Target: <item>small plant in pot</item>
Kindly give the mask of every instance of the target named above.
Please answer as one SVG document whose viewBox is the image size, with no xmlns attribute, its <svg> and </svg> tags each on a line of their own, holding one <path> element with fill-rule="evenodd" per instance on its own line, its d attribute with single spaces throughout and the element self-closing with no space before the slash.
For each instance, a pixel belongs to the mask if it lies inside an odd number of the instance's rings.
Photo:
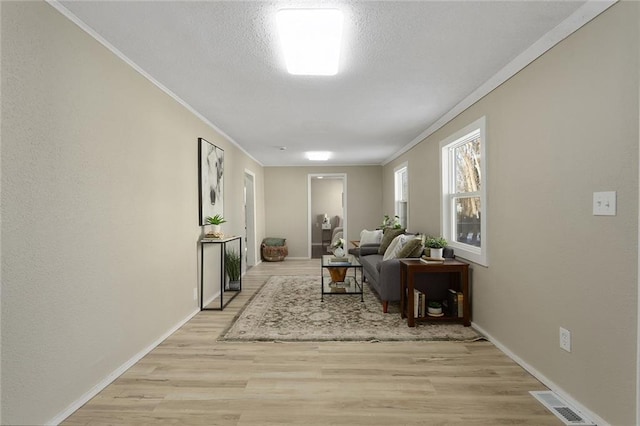
<svg viewBox="0 0 640 426">
<path fill-rule="evenodd" d="M 337 258 L 341 258 L 345 256 L 345 252 L 344 248 L 345 244 L 345 240 L 342 238 L 340 238 L 336 240 L 332 246 L 334 250 L 333 251 L 334 254 Z"/>
<path fill-rule="evenodd" d="M 229 290 L 240 290 L 241 266 L 241 259 L 239 253 L 232 249 L 230 249 L 225 251 L 225 271 L 229 279 Z"/>
<path fill-rule="evenodd" d="M 428 302 L 427 311 L 428 309 L 428 315 L 433 316 L 442 316 L 443 314 L 442 307 L 442 303 L 439 301 L 435 301 L 433 300 Z"/>
<path fill-rule="evenodd" d="M 399 216 L 395 215 L 392 219 L 389 215 L 384 215 L 382 225 L 381 223 L 381 227 L 382 229 L 389 228 L 400 229 L 401 225 Z"/>
<path fill-rule="evenodd" d="M 447 242 L 444 238 L 440 237 L 427 237 L 425 242 L 425 246 L 430 249 L 430 257 L 432 258 L 443 259 L 443 249 L 447 246 Z"/>
<path fill-rule="evenodd" d="M 221 238 L 223 234 L 222 234 L 220 225 L 226 222 L 222 215 L 218 214 L 214 215 L 216 216 L 210 217 L 212 216 L 206 217 L 206 223 L 213 225 L 212 228 L 212 234 L 217 238 Z"/>
</svg>

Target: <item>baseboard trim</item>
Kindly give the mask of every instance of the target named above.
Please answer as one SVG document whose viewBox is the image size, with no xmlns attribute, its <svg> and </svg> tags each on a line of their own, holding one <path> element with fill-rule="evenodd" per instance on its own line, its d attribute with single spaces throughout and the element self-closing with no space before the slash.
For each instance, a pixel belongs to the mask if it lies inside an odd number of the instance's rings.
<svg viewBox="0 0 640 426">
<path fill-rule="evenodd" d="M 518 364 L 542 383 L 557 394 L 568 403 L 572 405 L 577 409 L 585 416 L 600 426 L 611 426 L 611 425 L 580 403 L 568 393 L 555 383 L 523 360 L 476 323 L 472 322 L 472 327 L 480 333 L 489 341 L 512 360 Z"/>
<path fill-rule="evenodd" d="M 78 399 L 71 404 L 64 410 L 45 424 L 49 425 L 57 425 L 61 423 L 68 417 L 89 401 L 121 375 L 155 348 L 172 334 L 180 328 L 201 311 L 198 307 L 194 311 L 165 333 L 150 345 L 136 354 L 126 362 L 111 373 L 102 380 Z"/>
</svg>

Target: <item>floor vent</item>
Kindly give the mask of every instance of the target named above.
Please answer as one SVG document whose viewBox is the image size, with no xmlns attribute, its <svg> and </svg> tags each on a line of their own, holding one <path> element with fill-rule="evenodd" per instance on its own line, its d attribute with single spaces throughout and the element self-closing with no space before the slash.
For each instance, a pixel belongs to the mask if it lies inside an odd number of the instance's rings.
<svg viewBox="0 0 640 426">
<path fill-rule="evenodd" d="M 584 416 L 577 410 L 572 407 L 566 402 L 559 397 L 552 391 L 530 391 L 530 394 L 534 397 L 555 415 L 567 425 L 580 426 L 595 426 L 597 425 Z"/>
</svg>

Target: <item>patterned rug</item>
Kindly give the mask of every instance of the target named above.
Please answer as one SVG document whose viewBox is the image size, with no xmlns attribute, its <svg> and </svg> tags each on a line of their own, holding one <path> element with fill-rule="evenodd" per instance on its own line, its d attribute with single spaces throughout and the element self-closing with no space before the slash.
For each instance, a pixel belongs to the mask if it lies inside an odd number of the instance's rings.
<svg viewBox="0 0 640 426">
<path fill-rule="evenodd" d="M 475 341 L 483 338 L 470 327 L 465 327 L 460 324 L 434 323 L 417 323 L 415 328 L 408 327 L 406 321 L 401 319 L 399 311 L 399 303 L 389 303 L 389 313 L 383 314 L 381 303 L 374 291 L 365 285 L 364 294 L 364 302 L 360 302 L 360 295 L 325 295 L 322 303 L 320 299 L 320 277 L 310 276 L 272 276 L 246 305 L 244 309 L 220 339 L 228 341 L 398 341 L 421 340 Z"/>
</svg>

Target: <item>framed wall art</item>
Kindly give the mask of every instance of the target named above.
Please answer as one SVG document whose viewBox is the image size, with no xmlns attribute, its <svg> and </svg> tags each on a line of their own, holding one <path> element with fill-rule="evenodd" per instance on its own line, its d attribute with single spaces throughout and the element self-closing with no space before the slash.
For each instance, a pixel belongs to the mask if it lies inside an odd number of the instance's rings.
<svg viewBox="0 0 640 426">
<path fill-rule="evenodd" d="M 200 226 L 207 225 L 206 218 L 215 216 L 217 214 L 224 216 L 224 150 L 202 138 L 199 138 L 199 203 L 200 207 L 199 212 L 199 222 Z"/>
</svg>

